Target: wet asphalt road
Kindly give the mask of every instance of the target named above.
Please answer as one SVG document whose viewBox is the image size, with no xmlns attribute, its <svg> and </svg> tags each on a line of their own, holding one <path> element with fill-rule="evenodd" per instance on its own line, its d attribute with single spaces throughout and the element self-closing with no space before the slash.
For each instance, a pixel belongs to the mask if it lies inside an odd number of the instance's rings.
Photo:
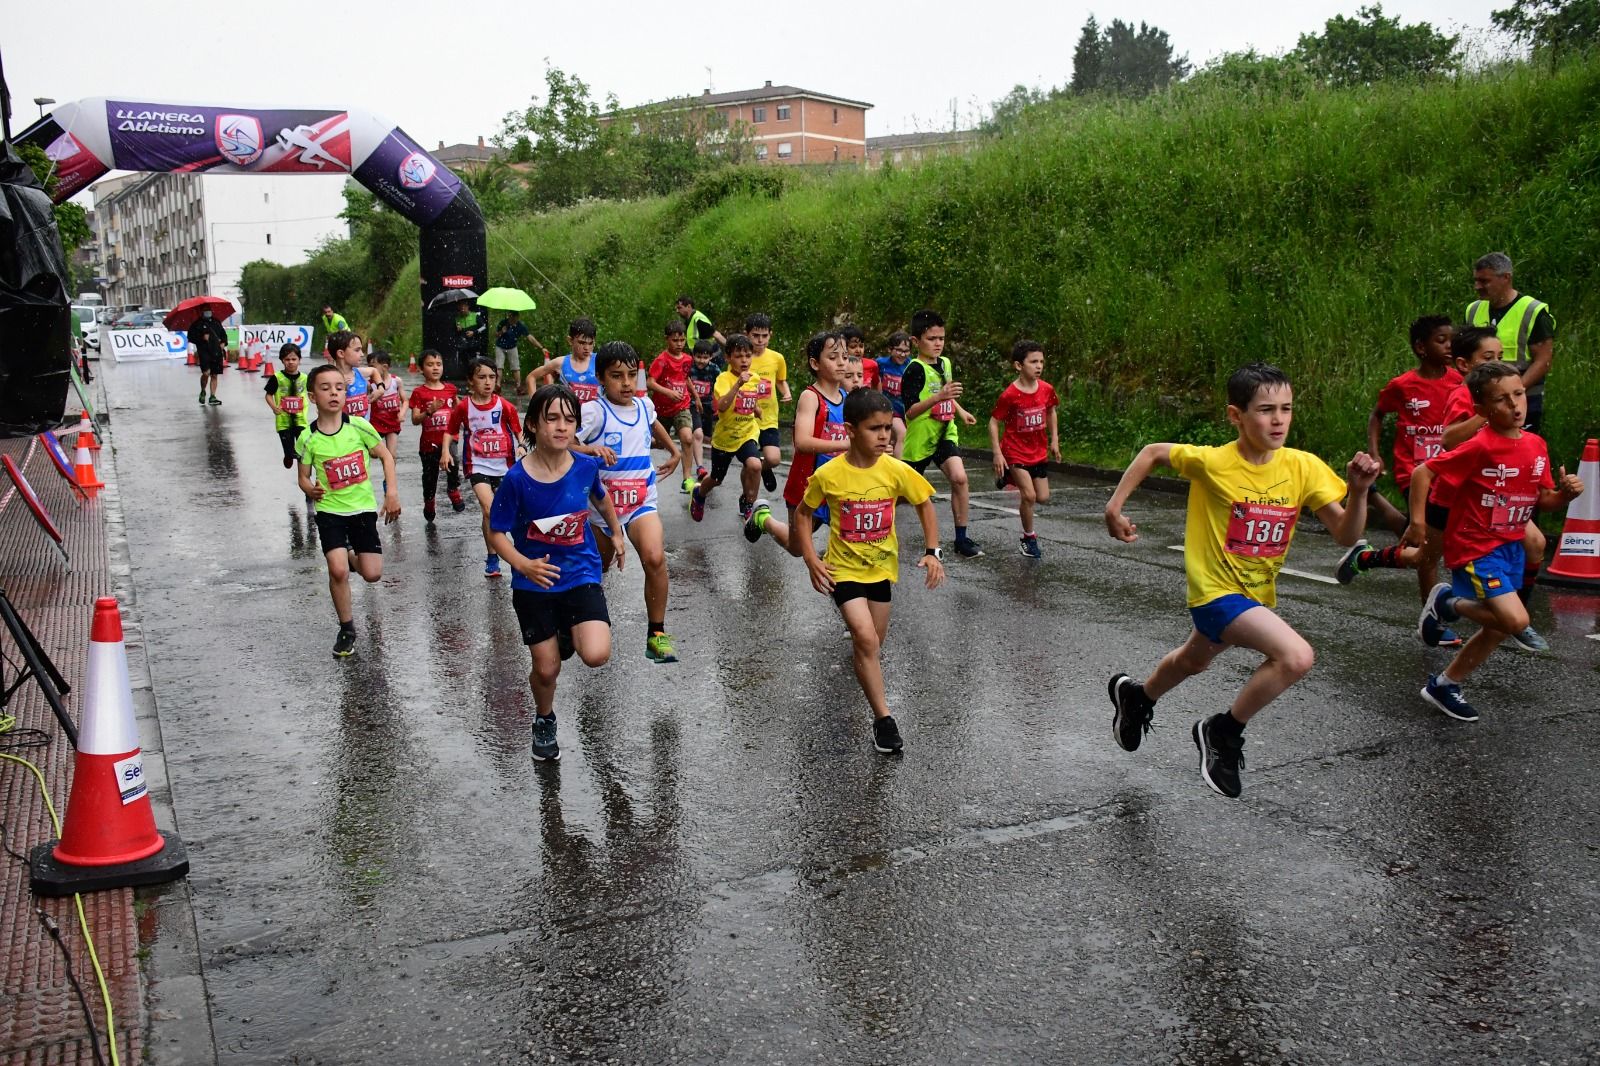
<svg viewBox="0 0 1600 1066">
<path fill-rule="evenodd" d="M 1225 707 L 1253 660 L 1237 652 L 1163 701 L 1144 748 L 1130 756 L 1111 744 L 1105 678 L 1120 668 L 1139 676 L 1185 634 L 1179 497 L 1136 498 L 1143 542 L 1117 546 L 1099 521 L 1107 485 L 1063 482 L 1041 523 L 1042 565 L 1020 558 L 1005 496 L 985 494 L 972 526 L 989 557 L 952 563 L 946 588 L 899 585 L 885 661 L 890 695 L 908 745 L 902 760 L 876 756 L 838 613 L 774 545 L 743 542 L 728 492 L 697 527 L 676 492 L 663 493 L 679 665 L 648 664 L 639 570 L 607 578 L 618 649 L 606 668 L 562 672 L 560 767 L 530 763 L 527 669 L 506 587 L 486 583 L 474 510 L 423 529 L 413 427 L 399 448 L 403 521 L 385 532 L 385 579 L 355 592 L 359 657 L 339 664 L 322 559 L 261 401 L 259 375 L 226 374 L 218 410 L 194 404 L 195 371 L 170 364 L 106 366 L 116 457 L 179 823 L 191 851 L 193 893 L 220 1057 L 225 1064 L 615 1061 L 621 1063 L 1585 1062 L 1600 1056 L 1600 831 L 1597 827 L 1596 597 L 1541 593 L 1533 617 L 1555 647 L 1547 660 L 1499 652 L 1469 690 L 1485 720 L 1453 724 L 1417 698 L 1424 672 L 1446 660 L 1417 643 L 1411 575 L 1377 575 L 1348 588 L 1286 576 L 1281 610 L 1318 648 L 1318 668 L 1249 729 L 1244 799 L 1217 798 L 1197 778 L 1190 720 Z M 1301 532 L 1288 565 L 1327 574 L 1339 553 L 1328 537 Z"/>
</svg>

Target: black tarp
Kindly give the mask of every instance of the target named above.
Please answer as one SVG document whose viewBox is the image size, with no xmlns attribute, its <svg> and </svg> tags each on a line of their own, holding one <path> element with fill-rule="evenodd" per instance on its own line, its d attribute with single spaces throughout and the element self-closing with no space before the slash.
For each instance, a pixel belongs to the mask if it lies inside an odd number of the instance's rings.
<svg viewBox="0 0 1600 1066">
<path fill-rule="evenodd" d="M 69 385 L 72 327 L 65 256 L 54 220 L 51 199 L 29 167 L 6 142 L 0 155 L 0 436 L 21 436 L 56 427 L 63 417 Z"/>
</svg>

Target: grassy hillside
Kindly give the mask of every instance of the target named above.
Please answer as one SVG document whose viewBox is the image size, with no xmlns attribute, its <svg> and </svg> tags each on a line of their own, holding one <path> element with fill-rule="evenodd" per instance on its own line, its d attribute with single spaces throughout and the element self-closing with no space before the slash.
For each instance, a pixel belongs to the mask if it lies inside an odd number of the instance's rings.
<svg viewBox="0 0 1600 1066">
<path fill-rule="evenodd" d="M 725 172 L 674 198 L 590 205 L 496 227 L 490 238 L 493 284 L 521 284 L 538 298 L 532 328 L 554 350 L 576 308 L 542 280 L 521 254 L 600 323 L 602 339 L 619 336 L 652 354 L 678 291 L 690 291 L 726 333 L 751 309 L 774 315 L 776 348 L 795 354 L 811 330 L 847 317 L 881 338 L 922 306 L 939 307 L 950 321 L 954 357 L 980 413 L 1008 378 L 1010 342 L 1029 335 L 1047 345 L 1050 376 L 1064 392 L 1063 447 L 1081 460 L 1120 463 L 1147 439 L 1225 439 L 1219 387 L 1233 366 L 1259 358 L 1282 364 L 1298 380 L 1296 444 L 1341 460 L 1362 442 L 1365 419 L 1380 384 L 1412 363 L 1404 331 L 1418 313 L 1460 314 L 1471 296 L 1470 261 L 1500 248 L 1517 260 L 1517 285 L 1551 303 L 1559 324 L 1545 423 L 1554 453 L 1573 461 L 1580 438 L 1600 432 L 1600 388 L 1592 353 L 1600 335 L 1600 60 L 1551 69 L 1522 66 L 1459 81 L 1277 96 L 1189 87 L 1144 102 L 1063 102 L 1032 114 L 1023 127 L 968 156 L 905 169 L 806 176 L 771 170 Z M 412 346 L 418 333 L 414 263 L 377 311 L 373 332 Z"/>
</svg>

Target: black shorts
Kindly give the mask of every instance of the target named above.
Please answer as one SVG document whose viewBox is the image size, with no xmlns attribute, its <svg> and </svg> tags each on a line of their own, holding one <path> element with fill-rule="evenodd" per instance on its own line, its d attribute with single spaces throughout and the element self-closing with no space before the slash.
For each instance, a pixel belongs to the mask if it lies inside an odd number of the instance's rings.
<svg viewBox="0 0 1600 1066">
<path fill-rule="evenodd" d="M 345 546 L 359 554 L 382 554 L 382 547 L 378 532 L 376 511 L 347 515 L 330 513 L 319 510 L 314 515 L 321 544 L 324 554 Z"/>
<path fill-rule="evenodd" d="M 720 483 L 725 477 L 732 462 L 736 459 L 742 464 L 752 459 L 761 459 L 761 448 L 757 441 L 751 440 L 741 444 L 736 452 L 725 452 L 713 446 L 712 453 L 712 480 Z"/>
<path fill-rule="evenodd" d="M 1008 479 L 1012 470 L 1021 470 L 1029 474 L 1030 478 L 1034 480 L 1048 480 L 1049 476 L 1048 462 L 1043 461 L 1032 464 L 1009 464 L 1005 471 Z M 937 456 L 937 449 L 935 455 Z"/>
<path fill-rule="evenodd" d="M 836 604 L 841 607 L 852 599 L 864 598 L 871 602 L 886 603 L 891 602 L 892 584 L 887 579 L 868 583 L 846 581 L 837 583 L 831 596 Z"/>
<path fill-rule="evenodd" d="M 760 447 L 765 448 L 769 447 L 776 448 L 781 447 L 781 433 L 778 427 L 760 429 L 759 440 Z"/>
<path fill-rule="evenodd" d="M 523 589 L 512 589 L 512 603 L 517 615 L 525 645 L 532 646 L 553 638 L 562 630 L 569 630 L 581 623 L 590 621 L 611 622 L 601 584 L 589 583 L 560 592 L 535 592 Z"/>
<path fill-rule="evenodd" d="M 223 372 L 224 364 L 224 356 L 220 353 L 209 354 L 197 351 L 197 362 L 202 373 L 215 374 Z"/>
<path fill-rule="evenodd" d="M 496 493 L 503 479 L 504 475 L 487 475 L 473 473 L 469 478 L 469 482 L 473 487 L 481 484 L 489 486 L 492 492 Z"/>
<path fill-rule="evenodd" d="M 909 465 L 920 474 L 925 472 L 930 463 L 935 466 L 940 468 L 951 459 L 960 457 L 960 447 L 954 442 L 947 438 L 941 438 L 931 455 L 916 461 L 907 461 Z"/>
<path fill-rule="evenodd" d="M 1425 520 L 1426 526 L 1442 531 L 1447 528 L 1450 509 L 1429 500 L 1425 506 Z"/>
</svg>

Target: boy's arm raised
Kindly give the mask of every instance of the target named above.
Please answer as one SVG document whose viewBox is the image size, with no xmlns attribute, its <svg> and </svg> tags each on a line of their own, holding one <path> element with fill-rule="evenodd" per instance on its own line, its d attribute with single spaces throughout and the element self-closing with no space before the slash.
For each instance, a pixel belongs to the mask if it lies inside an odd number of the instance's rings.
<svg viewBox="0 0 1600 1066">
<path fill-rule="evenodd" d="M 1361 537 L 1366 525 L 1368 492 L 1381 470 L 1381 464 L 1372 456 L 1364 452 L 1357 452 L 1346 465 L 1347 496 L 1345 505 L 1336 501 L 1319 508 L 1315 513 L 1340 545 L 1347 546 L 1355 544 Z"/>
<path fill-rule="evenodd" d="M 1144 447 L 1126 469 L 1105 508 L 1104 516 L 1108 531 L 1113 538 L 1130 544 L 1138 539 L 1137 526 L 1122 514 L 1122 508 L 1126 501 L 1157 465 L 1170 465 L 1172 443 L 1154 443 Z"/>
<path fill-rule="evenodd" d="M 1585 491 L 1584 482 L 1576 475 L 1568 474 L 1564 466 L 1559 468 L 1559 476 L 1554 489 L 1541 489 L 1537 505 L 1538 510 L 1550 511 L 1558 509 L 1579 496 Z"/>
</svg>

